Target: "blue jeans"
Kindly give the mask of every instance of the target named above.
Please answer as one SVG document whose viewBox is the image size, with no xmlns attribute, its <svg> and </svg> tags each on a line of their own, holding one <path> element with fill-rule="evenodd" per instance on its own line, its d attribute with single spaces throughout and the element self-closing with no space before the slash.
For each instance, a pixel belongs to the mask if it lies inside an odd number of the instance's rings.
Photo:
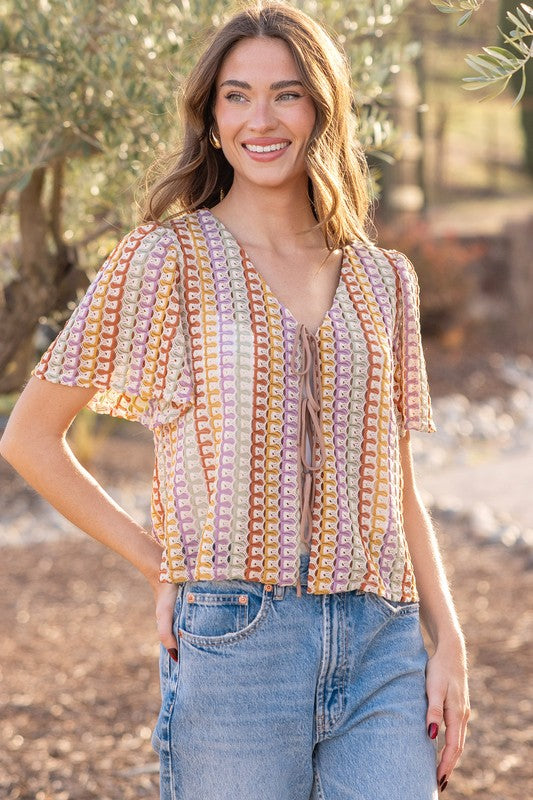
<svg viewBox="0 0 533 800">
<path fill-rule="evenodd" d="M 429 738 L 426 729 L 425 667 L 428 657 L 421 634 L 418 602 L 391 602 L 369 592 L 351 591 L 328 595 L 296 595 L 296 586 L 284 587 L 239 580 L 223 581 L 189 581 L 179 586 L 174 619 L 180 661 L 174 662 L 161 646 L 160 669 L 162 704 L 151 743 L 160 758 L 160 800 L 432 800 L 437 798 L 437 742 Z M 302 587 L 306 586 L 309 556 L 301 556 Z"/>
</svg>

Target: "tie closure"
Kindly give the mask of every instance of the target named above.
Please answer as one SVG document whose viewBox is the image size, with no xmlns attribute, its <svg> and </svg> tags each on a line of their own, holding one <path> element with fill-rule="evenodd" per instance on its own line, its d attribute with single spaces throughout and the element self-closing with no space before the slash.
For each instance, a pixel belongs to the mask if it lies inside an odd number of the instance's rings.
<svg viewBox="0 0 533 800">
<path fill-rule="evenodd" d="M 311 334 L 303 323 L 298 323 L 295 341 L 290 360 L 290 368 L 293 373 L 300 376 L 299 422 L 298 426 L 299 460 L 303 475 L 299 480 L 300 492 L 301 521 L 299 535 L 301 540 L 309 545 L 311 539 L 312 507 L 315 493 L 316 473 L 324 466 L 326 455 L 325 441 L 322 426 L 322 417 L 323 413 L 322 400 L 321 373 L 320 369 L 318 343 L 316 335 Z M 296 366 L 296 355 L 301 345 L 302 355 L 302 366 L 299 371 Z M 311 455 L 311 463 L 307 463 L 306 444 L 307 435 L 309 435 Z M 297 586 L 297 596 L 301 596 L 301 584 L 300 573 L 298 569 Z M 315 460 L 316 442 L 319 444 L 320 456 Z M 314 387 L 310 384 L 312 375 Z"/>
</svg>

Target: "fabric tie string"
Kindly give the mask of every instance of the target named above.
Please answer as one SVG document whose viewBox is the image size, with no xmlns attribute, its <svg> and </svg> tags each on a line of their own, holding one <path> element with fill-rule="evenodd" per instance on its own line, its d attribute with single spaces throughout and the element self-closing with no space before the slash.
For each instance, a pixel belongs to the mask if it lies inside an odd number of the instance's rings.
<svg viewBox="0 0 533 800">
<path fill-rule="evenodd" d="M 322 391 L 318 344 L 316 336 L 310 333 L 302 322 L 297 325 L 296 338 L 290 360 L 290 368 L 293 373 L 300 376 L 299 420 L 298 428 L 299 458 L 303 480 L 300 475 L 300 495 L 301 521 L 299 535 L 301 540 L 309 545 L 311 540 L 312 511 L 315 492 L 316 474 L 323 466 L 326 456 L 325 440 L 322 428 Z M 306 441 L 308 434 L 310 439 L 311 463 L 307 462 Z M 301 346 L 302 366 L 299 371 L 296 366 L 296 356 Z M 297 584 L 297 596 L 301 596 L 301 584 L 300 573 L 298 569 Z M 315 461 L 317 441 L 319 443 L 320 457 Z M 314 386 L 310 383 L 313 376 Z"/>
</svg>

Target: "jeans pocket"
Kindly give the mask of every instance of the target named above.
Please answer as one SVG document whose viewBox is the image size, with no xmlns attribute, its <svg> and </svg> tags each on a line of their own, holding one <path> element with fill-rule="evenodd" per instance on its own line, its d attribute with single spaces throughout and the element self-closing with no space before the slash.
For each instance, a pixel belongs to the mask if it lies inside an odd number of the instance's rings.
<svg viewBox="0 0 533 800">
<path fill-rule="evenodd" d="M 264 584 L 240 580 L 226 581 L 189 581 L 184 586 L 182 612 L 180 616 L 178 633 L 180 637 L 193 644 L 211 645 L 232 643 L 251 635 L 265 617 L 271 604 L 272 591 L 266 589 Z"/>
<path fill-rule="evenodd" d="M 369 599 L 388 617 L 393 617 L 411 615 L 418 615 L 420 604 L 418 600 L 414 601 L 399 601 L 386 598 L 373 592 L 367 592 Z"/>
</svg>

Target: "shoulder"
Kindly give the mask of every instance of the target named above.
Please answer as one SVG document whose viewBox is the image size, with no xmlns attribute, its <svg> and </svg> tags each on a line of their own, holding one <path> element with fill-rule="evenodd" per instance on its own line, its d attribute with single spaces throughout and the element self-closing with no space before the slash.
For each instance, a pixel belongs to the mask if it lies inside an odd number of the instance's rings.
<svg viewBox="0 0 533 800">
<path fill-rule="evenodd" d="M 386 257 L 390 262 L 395 270 L 404 280 L 413 280 L 417 281 L 417 276 L 415 268 L 408 256 L 404 253 L 395 249 L 378 248 Z"/>
<path fill-rule="evenodd" d="M 137 226 L 126 233 L 115 247 L 127 250 L 140 250 L 144 252 L 163 247 L 170 247 L 177 244 L 177 236 L 172 226 L 167 223 L 155 222 L 149 222 Z"/>
<path fill-rule="evenodd" d="M 164 264 L 178 265 L 180 261 L 178 238 L 172 226 L 165 223 L 155 222 L 141 224 L 131 229 L 119 239 L 108 255 L 102 267 L 104 273 L 116 272 L 120 274 L 141 275 L 152 267 L 156 270 L 161 269 Z"/>
<path fill-rule="evenodd" d="M 351 249 L 357 254 L 367 258 L 381 260 L 385 259 L 391 262 L 395 262 L 405 257 L 405 255 L 396 250 L 382 247 L 368 239 L 364 239 L 356 237 L 347 242 L 347 247 Z"/>
<path fill-rule="evenodd" d="M 393 248 L 384 248 L 376 245 L 371 248 L 377 257 L 388 262 L 402 291 L 418 291 L 419 282 L 416 270 L 410 258 L 404 253 Z"/>
<path fill-rule="evenodd" d="M 402 283 L 408 280 L 416 280 L 416 272 L 414 266 L 406 255 L 402 252 L 392 248 L 384 248 L 370 241 L 364 241 L 361 239 L 355 238 L 349 242 L 348 249 L 365 262 L 376 265 L 382 273 L 387 273 L 398 277 Z"/>
</svg>

